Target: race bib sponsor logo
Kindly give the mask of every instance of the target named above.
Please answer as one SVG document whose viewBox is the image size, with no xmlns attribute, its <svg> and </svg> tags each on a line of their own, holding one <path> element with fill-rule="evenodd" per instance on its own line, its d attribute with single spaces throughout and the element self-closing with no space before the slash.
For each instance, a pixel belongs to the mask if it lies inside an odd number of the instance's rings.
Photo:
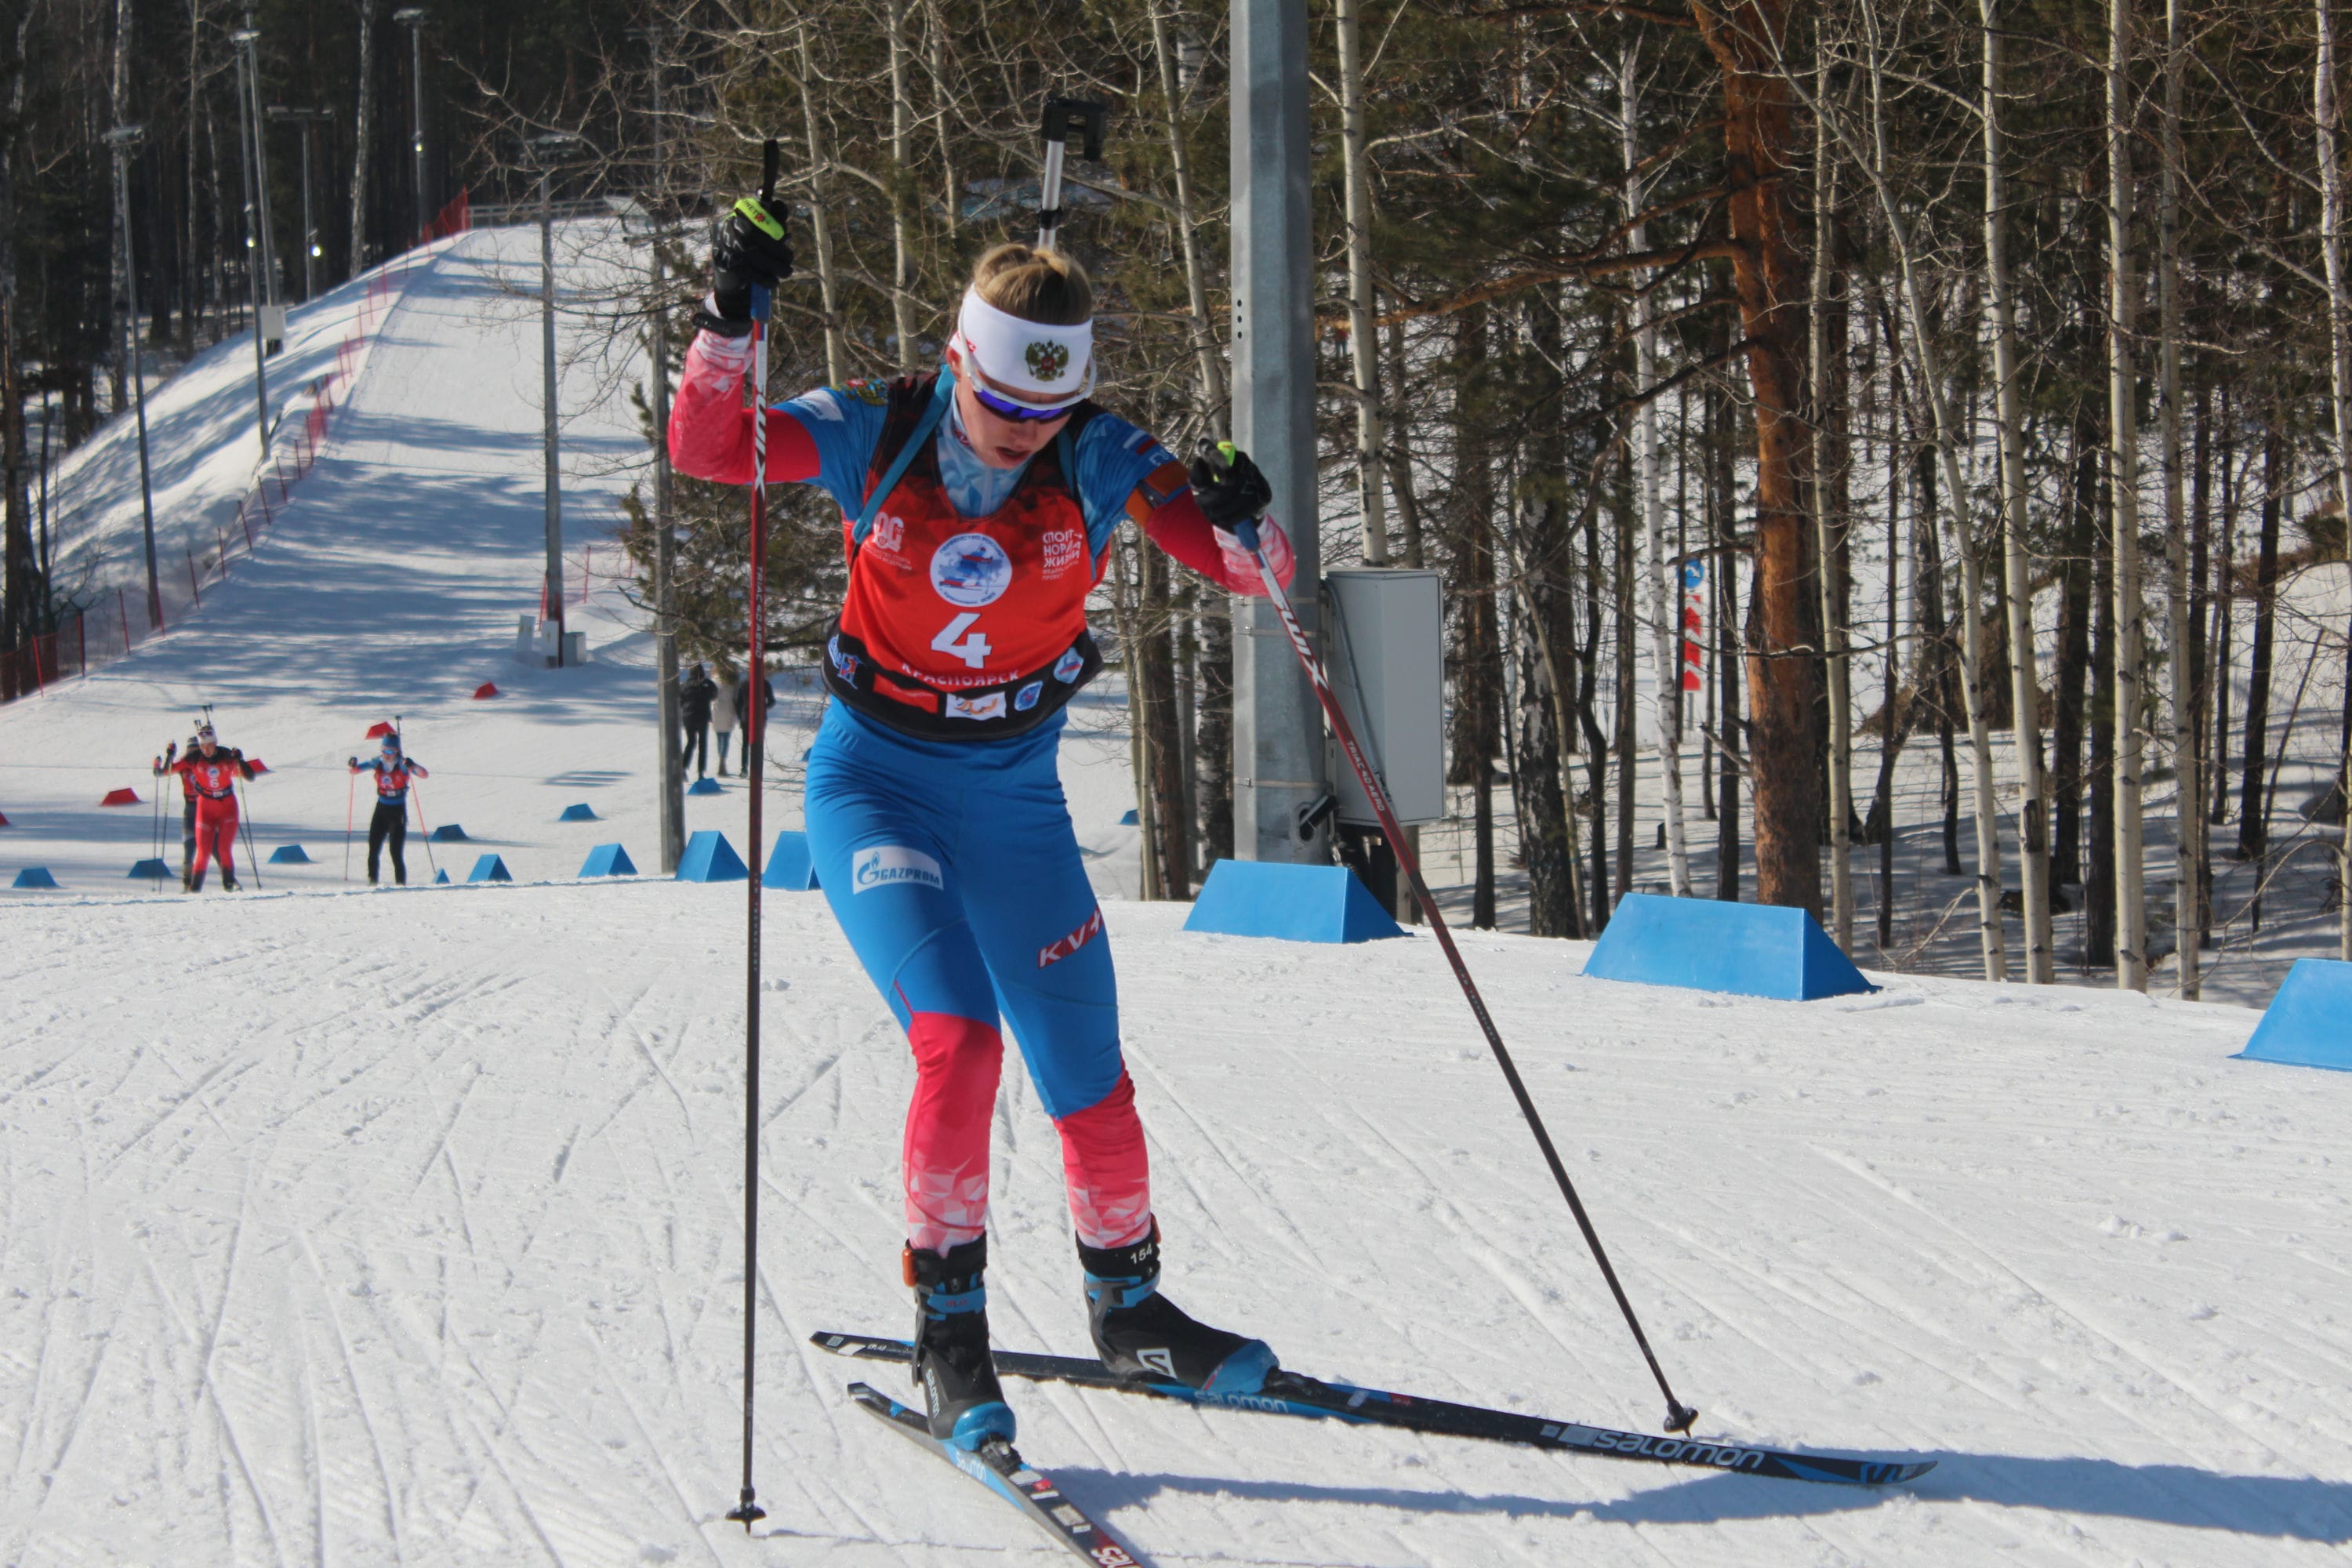
<svg viewBox="0 0 2352 1568">
<path fill-rule="evenodd" d="M 1000 598 L 1011 584 L 1013 566 L 1003 546 L 985 533 L 969 532 L 954 536 L 941 544 L 932 557 L 929 571 L 935 591 L 949 603 L 970 609 L 986 605 Z"/>
<path fill-rule="evenodd" d="M 1084 668 L 1085 658 L 1077 648 L 1072 647 L 1065 652 L 1057 660 L 1053 668 L 1052 674 L 1057 681 L 1066 684 L 1075 681 Z"/>
<path fill-rule="evenodd" d="M 1085 560 L 1086 542 L 1083 531 L 1076 530 L 1049 530 L 1044 533 L 1042 540 L 1044 568 L 1044 576 L 1048 580 L 1055 580 Z"/>
<path fill-rule="evenodd" d="M 905 526 L 904 519 L 883 512 L 876 517 L 869 534 L 869 542 L 879 550 L 895 554 L 902 550 Z"/>
<path fill-rule="evenodd" d="M 936 889 L 944 889 L 940 865 L 931 857 L 908 846 L 886 845 L 860 850 L 853 857 L 852 879 L 854 894 L 898 885 L 919 884 Z"/>
<path fill-rule="evenodd" d="M 1040 949 L 1037 966 L 1042 969 L 1073 954 L 1102 931 L 1103 921 L 1098 905 L 1077 928 L 1064 937 Z"/>
<path fill-rule="evenodd" d="M 1034 709 L 1041 698 L 1044 682 L 1040 680 L 1032 680 L 1021 688 L 1014 696 L 1013 706 L 1016 711 L 1025 712 Z"/>
<path fill-rule="evenodd" d="M 827 655 L 840 679 L 845 682 L 855 683 L 859 659 L 855 656 L 842 652 L 837 635 L 827 640 Z"/>
<path fill-rule="evenodd" d="M 946 717 L 979 721 L 997 720 L 1004 717 L 1006 710 L 1006 698 L 1004 692 L 997 691 L 975 698 L 949 695 L 944 701 Z"/>
</svg>

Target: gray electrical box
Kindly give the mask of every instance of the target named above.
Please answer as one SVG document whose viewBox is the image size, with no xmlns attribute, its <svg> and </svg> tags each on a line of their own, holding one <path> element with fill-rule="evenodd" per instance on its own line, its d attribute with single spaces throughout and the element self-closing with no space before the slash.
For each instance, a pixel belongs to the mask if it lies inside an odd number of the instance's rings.
<svg viewBox="0 0 2352 1568">
<path fill-rule="evenodd" d="M 1347 567 L 1326 575 L 1325 659 L 1339 703 L 1389 796 L 1401 825 L 1435 822 L 1445 816 L 1443 713 L 1443 601 L 1439 574 L 1433 571 Z M 1366 794 L 1335 741 L 1330 766 L 1341 822 L 1372 826 L 1377 820 Z"/>
</svg>

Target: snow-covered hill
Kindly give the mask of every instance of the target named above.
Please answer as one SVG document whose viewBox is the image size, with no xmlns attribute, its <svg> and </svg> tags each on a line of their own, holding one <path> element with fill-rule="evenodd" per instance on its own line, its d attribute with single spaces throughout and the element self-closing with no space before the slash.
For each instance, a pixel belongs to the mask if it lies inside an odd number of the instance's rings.
<svg viewBox="0 0 2352 1568">
<path fill-rule="evenodd" d="M 772 895 L 764 960 L 757 1540 L 737 1529 L 743 1017 L 740 887 L 568 879 L 591 843 L 616 839 L 653 860 L 650 653 L 618 593 L 587 606 L 591 664 L 549 672 L 511 657 L 541 570 L 535 245 L 495 230 L 456 241 L 410 280 L 319 463 L 270 541 L 187 624 L 93 677 L 0 711 L 0 868 L 48 864 L 65 892 L 0 896 L 0 1564 L 1050 1563 L 1055 1551 L 1002 1505 L 878 1429 L 841 1397 L 857 1368 L 805 1344 L 820 1328 L 904 1329 L 896 1167 L 908 1054 L 816 895 Z M 2344 1417 L 2352 1205 L 2341 1172 L 2352 1077 L 2231 1061 L 2254 1021 L 2245 1009 L 1893 975 L 1880 994 L 1799 1006 L 1582 980 L 1582 945 L 1475 933 L 1464 944 L 1675 1384 L 1709 1434 L 1938 1459 L 1918 1485 L 1883 1492 L 1683 1472 L 1013 1385 L 1026 1449 L 1152 1562 L 1167 1564 L 2319 1563 L 2352 1549 L 2352 1422 Z M 1300 1371 L 1559 1416 L 1650 1428 L 1661 1406 L 1427 936 L 1342 950 L 1186 935 L 1175 907 L 1107 903 L 1177 1300 L 1265 1337 Z M 274 770 L 250 795 L 264 847 L 303 842 L 318 864 L 264 868 L 267 892 L 195 899 L 125 881 L 151 816 L 96 807 L 205 702 Z M 1085 1326 L 1051 1127 L 1016 1072 L 996 1113 L 994 1324 L 1005 1345 L 1080 1351 Z M 391 710 L 432 768 L 423 805 L 507 858 L 518 885 L 366 891 L 341 882 L 341 759 Z M 587 300 L 631 261 L 608 227 L 573 226 L 565 342 L 570 548 L 604 537 L 643 447 L 622 394 L 635 369 Z M 1080 715 L 1063 771 L 1106 898 L 1133 884 L 1122 715 L 1108 702 Z M 234 373 L 201 364 L 157 402 L 226 397 Z M 688 805 L 742 846 L 743 795 Z"/>
</svg>

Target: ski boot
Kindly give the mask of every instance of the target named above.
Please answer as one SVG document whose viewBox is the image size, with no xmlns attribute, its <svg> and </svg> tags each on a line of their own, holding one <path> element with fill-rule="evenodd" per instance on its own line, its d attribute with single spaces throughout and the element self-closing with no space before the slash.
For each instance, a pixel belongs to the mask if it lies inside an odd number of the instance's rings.
<svg viewBox="0 0 2352 1568">
<path fill-rule="evenodd" d="M 225 873 L 222 879 L 222 887 L 224 891 L 230 892 L 237 892 L 242 890 L 242 886 L 235 878 Z"/>
<path fill-rule="evenodd" d="M 1255 1394 L 1278 1363 L 1267 1344 L 1197 1322 L 1159 1292 L 1159 1234 L 1156 1219 L 1145 1238 L 1120 1247 L 1097 1248 L 1079 1243 L 1093 1342 L 1104 1366 L 1116 1375 L 1134 1381 L 1179 1383 L 1214 1394 Z"/>
<path fill-rule="evenodd" d="M 904 1254 L 905 1279 L 915 1292 L 917 1310 L 912 1371 L 927 1402 L 930 1435 L 968 1452 L 996 1437 L 1010 1442 L 1016 1433 L 1013 1414 L 1003 1399 L 993 1363 L 985 1310 L 985 1236 L 939 1253 L 908 1246 Z"/>
</svg>

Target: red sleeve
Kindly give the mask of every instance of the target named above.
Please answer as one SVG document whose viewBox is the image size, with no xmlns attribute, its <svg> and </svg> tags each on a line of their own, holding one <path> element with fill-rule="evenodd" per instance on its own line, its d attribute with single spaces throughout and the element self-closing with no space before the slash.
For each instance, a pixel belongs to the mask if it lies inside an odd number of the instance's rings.
<svg viewBox="0 0 2352 1568">
<path fill-rule="evenodd" d="M 184 776 L 192 773 L 197 760 L 196 754 L 192 752 L 182 757 L 171 764 L 167 771 L 178 773 Z"/>
<path fill-rule="evenodd" d="M 1253 577 L 1246 582 L 1236 578 L 1228 569 L 1213 524 L 1200 510 L 1189 485 L 1138 519 L 1149 539 L 1174 559 L 1232 593 L 1264 595 L 1264 586 Z M 1130 516 L 1135 515 L 1143 492 L 1140 487 L 1129 503 Z"/>
<path fill-rule="evenodd" d="M 671 463 L 682 475 L 730 485 L 749 485 L 753 473 L 751 414 L 743 402 L 743 374 L 749 353 L 749 340 L 729 340 L 706 331 L 698 335 L 687 355 L 667 431 Z M 785 411 L 767 408 L 768 478 L 772 482 L 798 482 L 814 479 L 819 468 L 816 444 L 798 420 Z"/>
</svg>

